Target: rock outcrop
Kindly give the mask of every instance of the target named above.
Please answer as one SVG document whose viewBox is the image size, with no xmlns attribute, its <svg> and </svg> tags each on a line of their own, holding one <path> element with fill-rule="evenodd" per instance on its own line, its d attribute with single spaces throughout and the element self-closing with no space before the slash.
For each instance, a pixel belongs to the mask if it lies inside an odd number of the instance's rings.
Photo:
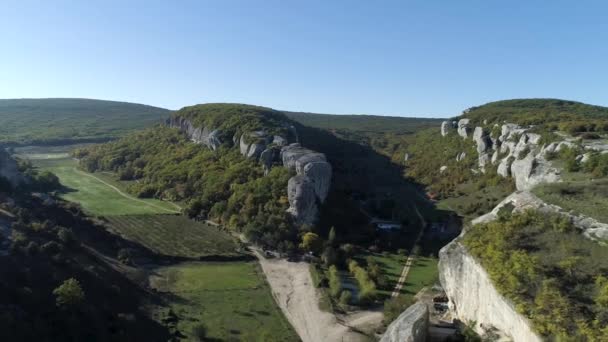
<svg viewBox="0 0 608 342">
<path fill-rule="evenodd" d="M 220 137 L 221 133 L 219 130 L 214 130 L 207 127 L 195 127 L 190 121 L 179 116 L 171 116 L 166 122 L 168 126 L 176 128 L 185 133 L 192 141 L 196 143 L 205 145 L 215 151 L 222 143 L 222 141 Z"/>
<path fill-rule="evenodd" d="M 532 209 L 548 213 L 558 213 L 567 216 L 575 227 L 580 230 L 585 237 L 598 242 L 603 243 L 608 240 L 608 224 L 600 222 L 590 217 L 580 214 L 575 214 L 566 211 L 559 206 L 548 204 L 529 191 L 517 191 L 507 197 L 502 201 L 490 212 L 473 220 L 471 224 L 477 224 L 489 222 L 497 219 L 499 211 L 508 204 L 512 205 L 514 212 L 522 212 L 529 209 Z"/>
<path fill-rule="evenodd" d="M 547 153 L 559 151 L 561 148 L 574 146 L 573 142 L 565 141 L 553 143 L 546 146 L 541 146 L 542 135 L 530 132 L 529 128 L 525 128 L 515 124 L 507 123 L 500 126 L 500 136 L 490 135 L 487 129 L 481 126 L 475 127 L 472 135 L 472 139 L 476 146 L 478 157 L 478 171 L 485 172 L 487 166 L 492 165 L 497 166 L 497 173 L 503 177 L 513 177 L 518 190 L 528 190 L 540 183 L 560 181 L 560 171 L 551 164 L 546 158 Z M 464 138 L 468 138 L 470 120 L 465 118 L 458 121 L 458 134 Z M 450 126 L 446 120 L 442 125 L 442 133 Z M 464 154 L 457 154 L 456 161 L 464 159 Z M 498 125 L 493 125 L 498 129 Z"/>
<path fill-rule="evenodd" d="M 288 198 L 290 203 L 290 212 L 296 218 L 296 222 L 303 224 L 312 224 L 316 219 L 318 211 L 318 204 L 323 203 L 326 198 L 330 188 L 332 172 L 332 167 L 326 160 L 325 155 L 305 148 L 298 143 L 294 143 L 281 148 L 280 156 L 282 160 L 283 166 L 295 171 L 297 175 L 290 179 L 289 184 Z"/>
<path fill-rule="evenodd" d="M 448 135 L 449 131 L 450 126 L 451 128 L 451 123 L 447 121 L 443 121 L 441 125 L 441 135 L 444 136 Z"/>
<path fill-rule="evenodd" d="M 534 331 L 530 322 L 516 311 L 511 302 L 498 293 L 494 287 L 488 274 L 478 262 L 470 255 L 464 246 L 460 243 L 459 238 L 442 248 L 439 254 L 439 277 L 444 290 L 449 299 L 449 305 L 454 317 L 466 322 L 476 322 L 476 328 L 480 333 L 492 326 L 514 341 L 525 341 L 534 342 L 542 340 Z"/>
<path fill-rule="evenodd" d="M 468 135 L 470 132 L 469 124 L 470 120 L 468 119 L 462 119 L 458 121 L 457 128 L 457 132 L 461 137 L 466 138 L 468 137 Z"/>
<path fill-rule="evenodd" d="M 288 181 L 288 198 L 290 206 L 288 210 L 297 224 L 313 224 L 318 218 L 319 207 L 325 200 L 328 194 L 331 183 L 332 169 L 324 154 L 304 148 L 298 142 L 289 144 L 290 139 L 297 141 L 297 132 L 294 126 L 286 124 L 288 136 L 272 135 L 264 131 L 247 132 L 240 135 L 235 134 L 232 138 L 232 144 L 238 147 L 241 154 L 247 158 L 259 161 L 267 175 L 274 164 L 281 164 L 297 174 Z M 205 127 L 201 128 L 196 127 L 188 120 L 178 116 L 174 116 L 167 120 L 167 125 L 178 129 L 189 137 L 193 142 L 202 144 L 214 150 L 224 143 L 221 139 L 222 132 Z"/>
<path fill-rule="evenodd" d="M 422 342 L 426 341 L 429 327 L 429 311 L 427 306 L 422 302 L 417 302 L 404 311 L 397 319 L 390 324 L 379 342 Z"/>
</svg>

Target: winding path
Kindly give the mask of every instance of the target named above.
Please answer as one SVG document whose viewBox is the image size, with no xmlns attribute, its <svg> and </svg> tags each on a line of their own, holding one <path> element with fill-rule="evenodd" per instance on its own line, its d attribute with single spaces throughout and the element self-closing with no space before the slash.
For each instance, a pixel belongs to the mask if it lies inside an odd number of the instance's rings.
<svg viewBox="0 0 608 342">
<path fill-rule="evenodd" d="M 181 213 L 182 208 L 178 205 L 172 202 L 167 202 L 180 210 L 174 210 L 168 209 L 158 205 L 151 203 L 145 201 L 134 197 L 125 193 L 117 187 L 89 173 L 80 170 L 74 167 L 75 172 L 85 176 L 90 177 L 96 180 L 109 187 L 115 191 L 122 196 L 133 201 L 137 202 L 165 211 L 172 213 Z"/>
</svg>

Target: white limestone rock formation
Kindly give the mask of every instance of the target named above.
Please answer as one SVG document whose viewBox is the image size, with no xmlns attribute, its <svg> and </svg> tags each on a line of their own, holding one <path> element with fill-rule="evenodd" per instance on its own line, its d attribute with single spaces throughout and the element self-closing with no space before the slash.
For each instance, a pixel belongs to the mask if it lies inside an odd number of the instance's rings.
<svg viewBox="0 0 608 342">
<path fill-rule="evenodd" d="M 186 134 L 192 141 L 196 143 L 205 145 L 215 151 L 222 143 L 221 138 L 221 132 L 218 130 L 213 130 L 207 127 L 195 127 L 190 121 L 179 116 L 174 116 L 166 120 L 168 121 L 165 123 L 170 127 L 178 128 L 182 132 Z"/>
<path fill-rule="evenodd" d="M 289 191 L 289 199 L 290 205 L 289 212 L 293 215 L 296 222 L 300 224 L 312 224 L 317 220 L 318 205 L 324 202 L 327 196 L 331 184 L 332 170 L 331 165 L 327 162 L 324 154 L 320 153 L 304 148 L 299 143 L 294 143 L 281 148 L 280 154 L 284 167 L 294 170 L 298 176 L 292 177 L 293 181 L 290 178 L 290 183 L 293 190 Z M 307 188 L 298 190 L 297 187 Z M 313 196 L 310 196 L 311 189 Z"/>
<path fill-rule="evenodd" d="M 529 191 L 517 191 L 507 197 L 502 201 L 490 212 L 473 220 L 472 225 L 489 222 L 497 219 L 499 211 L 508 204 L 512 205 L 514 212 L 523 212 L 529 209 L 533 209 L 548 213 L 558 213 L 567 216 L 575 227 L 580 230 L 585 237 L 598 242 L 603 243 L 608 240 L 608 224 L 600 222 L 593 218 L 580 214 L 576 214 L 569 212 L 558 206 L 546 203 Z"/>
<path fill-rule="evenodd" d="M 451 127 L 451 123 L 447 121 L 443 121 L 441 125 L 441 135 L 443 136 L 447 136 Z"/>
<path fill-rule="evenodd" d="M 483 333 L 485 328 L 494 327 L 512 341 L 520 341 L 539 342 L 543 339 L 536 335 L 530 322 L 516 311 L 512 303 L 501 295 L 495 288 L 488 274 L 483 268 L 468 252 L 460 242 L 460 237 L 441 249 L 439 255 L 439 277 L 443 288 L 449 300 L 449 304 L 453 317 L 465 322 L 476 322 L 476 329 L 478 333 Z"/>
<path fill-rule="evenodd" d="M 429 327 L 429 311 L 427 305 L 422 302 L 417 302 L 408 308 L 395 320 L 388 326 L 386 331 L 379 342 L 425 342 L 427 338 Z"/>
<path fill-rule="evenodd" d="M 513 161 L 510 171 L 511 175 L 515 180 L 517 190 L 529 190 L 541 183 L 550 183 L 559 182 L 561 178 L 560 176 L 561 172 L 556 168 L 552 166 L 550 162 L 546 160 L 542 154 L 531 151 L 522 159 Z"/>
<path fill-rule="evenodd" d="M 457 131 L 458 135 L 464 138 L 467 138 L 469 133 L 470 133 L 469 122 L 471 121 L 468 119 L 460 119 L 458 122 L 458 126 Z"/>
<path fill-rule="evenodd" d="M 288 184 L 288 198 L 290 205 L 288 212 L 295 218 L 297 222 L 310 224 L 314 222 L 318 215 L 318 207 L 316 203 L 315 188 L 311 179 L 304 175 L 297 175 L 289 179 Z"/>
</svg>

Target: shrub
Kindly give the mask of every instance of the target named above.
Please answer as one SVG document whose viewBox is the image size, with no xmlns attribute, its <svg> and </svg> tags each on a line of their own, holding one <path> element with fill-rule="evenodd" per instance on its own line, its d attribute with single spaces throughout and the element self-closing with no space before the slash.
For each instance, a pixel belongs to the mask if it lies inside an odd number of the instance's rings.
<svg viewBox="0 0 608 342">
<path fill-rule="evenodd" d="M 342 285 L 340 277 L 337 268 L 333 265 L 329 268 L 328 272 L 328 276 L 330 293 L 333 297 L 337 298 L 340 293 L 342 290 Z"/>
<path fill-rule="evenodd" d="M 74 308 L 80 305 L 84 302 L 85 296 L 84 292 L 80 284 L 76 279 L 70 278 L 63 282 L 60 286 L 53 290 L 53 294 L 55 295 L 56 299 L 56 303 L 58 307 L 67 308 Z"/>
<path fill-rule="evenodd" d="M 340 295 L 339 302 L 343 305 L 349 305 L 352 299 L 352 295 L 351 291 L 347 290 L 343 290 Z"/>
</svg>

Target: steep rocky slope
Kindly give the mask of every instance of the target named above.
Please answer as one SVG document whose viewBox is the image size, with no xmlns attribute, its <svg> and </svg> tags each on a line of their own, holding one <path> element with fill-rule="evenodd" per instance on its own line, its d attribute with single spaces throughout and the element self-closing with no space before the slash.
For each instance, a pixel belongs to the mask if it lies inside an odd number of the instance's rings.
<svg viewBox="0 0 608 342">
<path fill-rule="evenodd" d="M 543 341 L 540 337 L 535 333 L 529 321 L 517 312 L 511 302 L 497 291 L 484 268 L 469 254 L 464 246 L 456 239 L 442 249 L 440 253 L 439 269 L 440 281 L 446 294 L 450 301 L 449 303 L 453 316 L 465 322 L 476 322 L 476 328 L 480 332 L 490 328 L 495 328 L 514 341 Z"/>
<path fill-rule="evenodd" d="M 206 120 L 205 116 L 215 114 L 206 112 L 208 108 L 203 105 L 198 107 L 198 117 L 193 117 L 189 108 L 185 113 L 179 111 L 166 121 L 167 125 L 178 129 L 186 134 L 192 141 L 206 146 L 214 150 L 225 144 L 238 148 L 241 154 L 247 158 L 259 161 L 267 173 L 274 164 L 280 164 L 296 173 L 288 182 L 288 198 L 290 206 L 288 210 L 298 224 L 312 224 L 318 219 L 319 207 L 325 200 L 331 184 L 332 169 L 324 154 L 303 147 L 298 141 L 298 135 L 296 129 L 290 121 L 279 113 L 268 109 L 264 111 L 271 111 L 273 115 L 273 120 L 264 122 L 257 126 L 236 125 L 228 126 L 217 120 Z M 199 126 L 204 123 L 215 124 L 215 126 Z"/>
</svg>

